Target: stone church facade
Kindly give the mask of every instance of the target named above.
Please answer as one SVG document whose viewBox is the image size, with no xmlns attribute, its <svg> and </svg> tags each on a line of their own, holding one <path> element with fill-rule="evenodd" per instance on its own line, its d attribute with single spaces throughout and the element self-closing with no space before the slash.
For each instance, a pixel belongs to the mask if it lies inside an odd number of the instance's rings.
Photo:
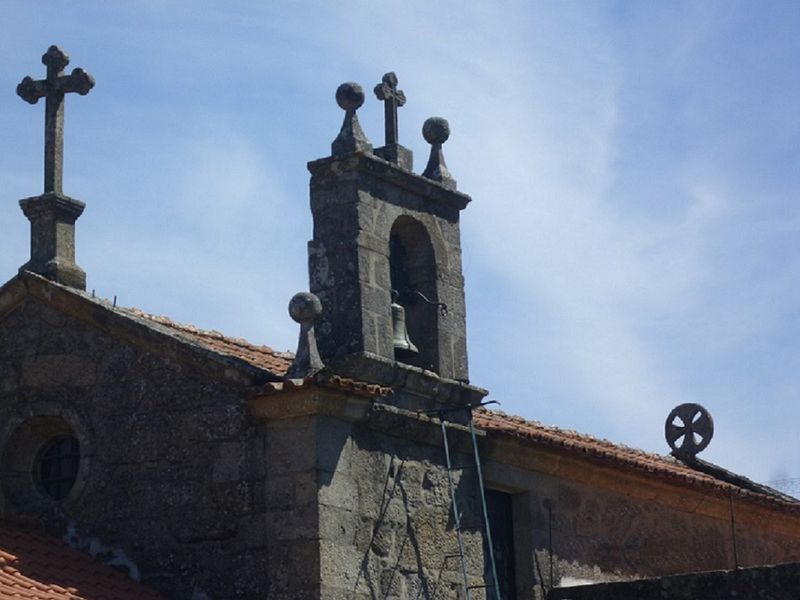
<svg viewBox="0 0 800 600">
<path fill-rule="evenodd" d="M 290 355 L 123 307 L 88 294 L 74 255 L 74 225 L 83 204 L 64 196 L 59 184 L 22 203 L 32 227 L 32 259 L 0 291 L 0 519 L 32 518 L 48 532 L 169 598 L 373 599 L 378 598 L 540 598 L 569 583 L 620 581 L 701 571 L 800 561 L 800 502 L 704 463 L 650 454 L 483 408 L 487 392 L 469 382 L 459 221 L 471 198 L 457 190 L 442 153 L 450 130 L 444 119 L 428 119 L 423 130 L 432 152 L 423 173 L 414 174 L 411 153 L 397 141 L 397 109 L 405 101 L 391 73 L 374 90 L 386 106 L 386 145 L 374 149 L 358 123 L 357 110 L 366 97 L 357 84 L 343 84 L 335 95 L 345 119 L 328 157 L 309 163 L 314 234 L 309 244 L 309 289 L 292 315 L 302 326 L 298 353 Z M 48 67 L 48 81 L 63 77 L 63 59 Z M 42 98 L 58 86 L 42 83 Z M 53 154 L 53 170 L 60 173 L 60 155 Z"/>
</svg>

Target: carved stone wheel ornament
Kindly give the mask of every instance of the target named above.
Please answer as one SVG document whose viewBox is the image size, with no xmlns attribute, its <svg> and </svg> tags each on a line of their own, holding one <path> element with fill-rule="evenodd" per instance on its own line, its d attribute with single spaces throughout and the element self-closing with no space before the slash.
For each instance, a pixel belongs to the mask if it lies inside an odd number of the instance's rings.
<svg viewBox="0 0 800 600">
<path fill-rule="evenodd" d="M 701 451 L 707 447 L 713 436 L 714 429 L 713 420 L 710 414 L 703 406 L 693 403 L 685 403 L 674 408 L 667 418 L 665 425 L 665 434 L 667 442 L 672 449 L 672 454 L 682 458 L 692 459 Z"/>
</svg>

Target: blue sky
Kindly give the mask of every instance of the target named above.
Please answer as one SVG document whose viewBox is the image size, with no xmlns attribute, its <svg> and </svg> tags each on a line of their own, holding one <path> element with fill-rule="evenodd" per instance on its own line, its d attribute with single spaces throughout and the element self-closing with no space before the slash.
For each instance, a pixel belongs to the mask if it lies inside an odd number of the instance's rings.
<svg viewBox="0 0 800 600">
<path fill-rule="evenodd" d="M 23 103 L 13 92 L 23 75 L 44 76 L 40 55 L 55 42 L 98 80 L 89 96 L 67 98 L 64 192 L 88 204 L 77 226 L 78 263 L 88 272 L 88 288 L 117 302 L 282 349 L 294 349 L 298 330 L 285 311 L 290 296 L 307 287 L 306 244 L 311 235 L 306 162 L 327 155 L 343 118 L 332 97 L 339 82 L 356 80 L 369 92 L 385 71 L 394 70 L 409 101 L 400 111 L 400 141 L 415 151 L 415 170 L 423 170 L 428 150 L 419 130 L 427 116 L 448 117 L 452 133 L 444 154 L 461 190 L 474 197 L 462 220 L 471 377 L 509 412 L 664 454 L 663 422 L 673 405 L 699 401 L 714 415 L 717 434 L 702 457 L 762 481 L 800 476 L 800 168 L 800 2 L 517 2 L 493 3 L 367 2 L 58 2 L 38 3 L 9 0 L 0 3 L 0 182 L 0 280 L 10 279 L 29 256 L 29 229 L 16 201 L 41 192 L 43 106 Z M 359 114 L 365 132 L 377 146 L 383 142 L 382 105 L 370 95 Z"/>
</svg>

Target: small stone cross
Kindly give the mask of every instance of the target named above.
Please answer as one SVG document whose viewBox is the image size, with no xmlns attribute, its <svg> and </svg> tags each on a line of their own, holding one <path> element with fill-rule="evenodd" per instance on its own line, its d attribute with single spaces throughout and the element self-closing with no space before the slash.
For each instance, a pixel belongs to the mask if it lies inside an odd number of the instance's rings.
<svg viewBox="0 0 800 600">
<path fill-rule="evenodd" d="M 388 72 L 382 78 L 382 82 L 375 86 L 374 91 L 376 97 L 384 103 L 385 113 L 385 145 L 375 150 L 374 154 L 406 170 L 411 171 L 413 167 L 413 156 L 411 151 L 398 143 L 398 120 L 397 109 L 405 104 L 406 98 L 403 91 L 397 89 L 398 80 L 394 72 Z"/>
<path fill-rule="evenodd" d="M 397 89 L 398 80 L 394 72 L 388 72 L 382 78 L 382 82 L 376 85 L 374 89 L 374 93 L 378 99 L 384 102 L 385 112 L 385 144 L 387 147 L 398 144 L 398 116 L 397 109 L 405 104 L 406 98 L 403 91 Z"/>
<path fill-rule="evenodd" d="M 46 78 L 42 80 L 34 80 L 27 75 L 17 87 L 17 93 L 23 100 L 35 105 L 39 98 L 46 97 L 45 124 L 45 159 L 44 192 L 62 193 L 63 157 L 64 95 L 73 91 L 85 96 L 95 84 L 94 78 L 81 68 L 74 69 L 70 75 L 64 75 L 64 69 L 69 63 L 69 55 L 53 44 L 42 57 L 42 62 L 47 68 Z"/>
</svg>

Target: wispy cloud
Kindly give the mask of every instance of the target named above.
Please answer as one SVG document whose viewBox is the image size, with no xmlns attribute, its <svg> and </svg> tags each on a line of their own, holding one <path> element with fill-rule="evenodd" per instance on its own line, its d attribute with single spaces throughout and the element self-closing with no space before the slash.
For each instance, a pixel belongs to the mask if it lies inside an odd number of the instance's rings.
<svg viewBox="0 0 800 600">
<path fill-rule="evenodd" d="M 305 241 L 312 235 L 304 161 L 325 155 L 341 121 L 332 93 L 342 80 L 359 80 L 368 96 L 359 118 L 375 145 L 382 144 L 382 109 L 370 92 L 384 71 L 395 70 L 409 99 L 400 116 L 401 141 L 414 150 L 418 172 L 428 157 L 419 131 L 426 116 L 448 117 L 453 132 L 444 152 L 461 189 L 474 196 L 463 220 L 473 382 L 490 388 L 509 411 L 663 451 L 662 420 L 678 401 L 708 403 L 719 427 L 708 456 L 763 479 L 779 469 L 800 475 L 800 454 L 789 424 L 800 416 L 792 399 L 800 385 L 800 276 L 800 211 L 796 199 L 800 153 L 797 11 L 776 5 L 752 10 L 745 5 L 536 4 L 376 3 L 213 6 L 200 11 L 195 3 L 138 3 L 136 9 L 116 6 L 64 8 L 59 27 L 40 30 L 27 5 L 11 2 L 0 7 L 1 40 L 16 40 L 0 68 L 9 90 L 24 73 L 37 74 L 39 54 L 57 40 L 99 79 L 91 97 L 68 104 L 68 190 L 90 204 L 78 224 L 78 256 L 94 287 L 127 303 L 283 348 L 294 345 L 297 331 L 284 312 L 290 295 L 306 286 Z M 27 256 L 27 225 L 14 202 L 39 190 L 41 113 L 10 96 L 0 98 L 0 176 L 6 195 L 0 204 L 1 268 L 10 277 Z"/>
</svg>

